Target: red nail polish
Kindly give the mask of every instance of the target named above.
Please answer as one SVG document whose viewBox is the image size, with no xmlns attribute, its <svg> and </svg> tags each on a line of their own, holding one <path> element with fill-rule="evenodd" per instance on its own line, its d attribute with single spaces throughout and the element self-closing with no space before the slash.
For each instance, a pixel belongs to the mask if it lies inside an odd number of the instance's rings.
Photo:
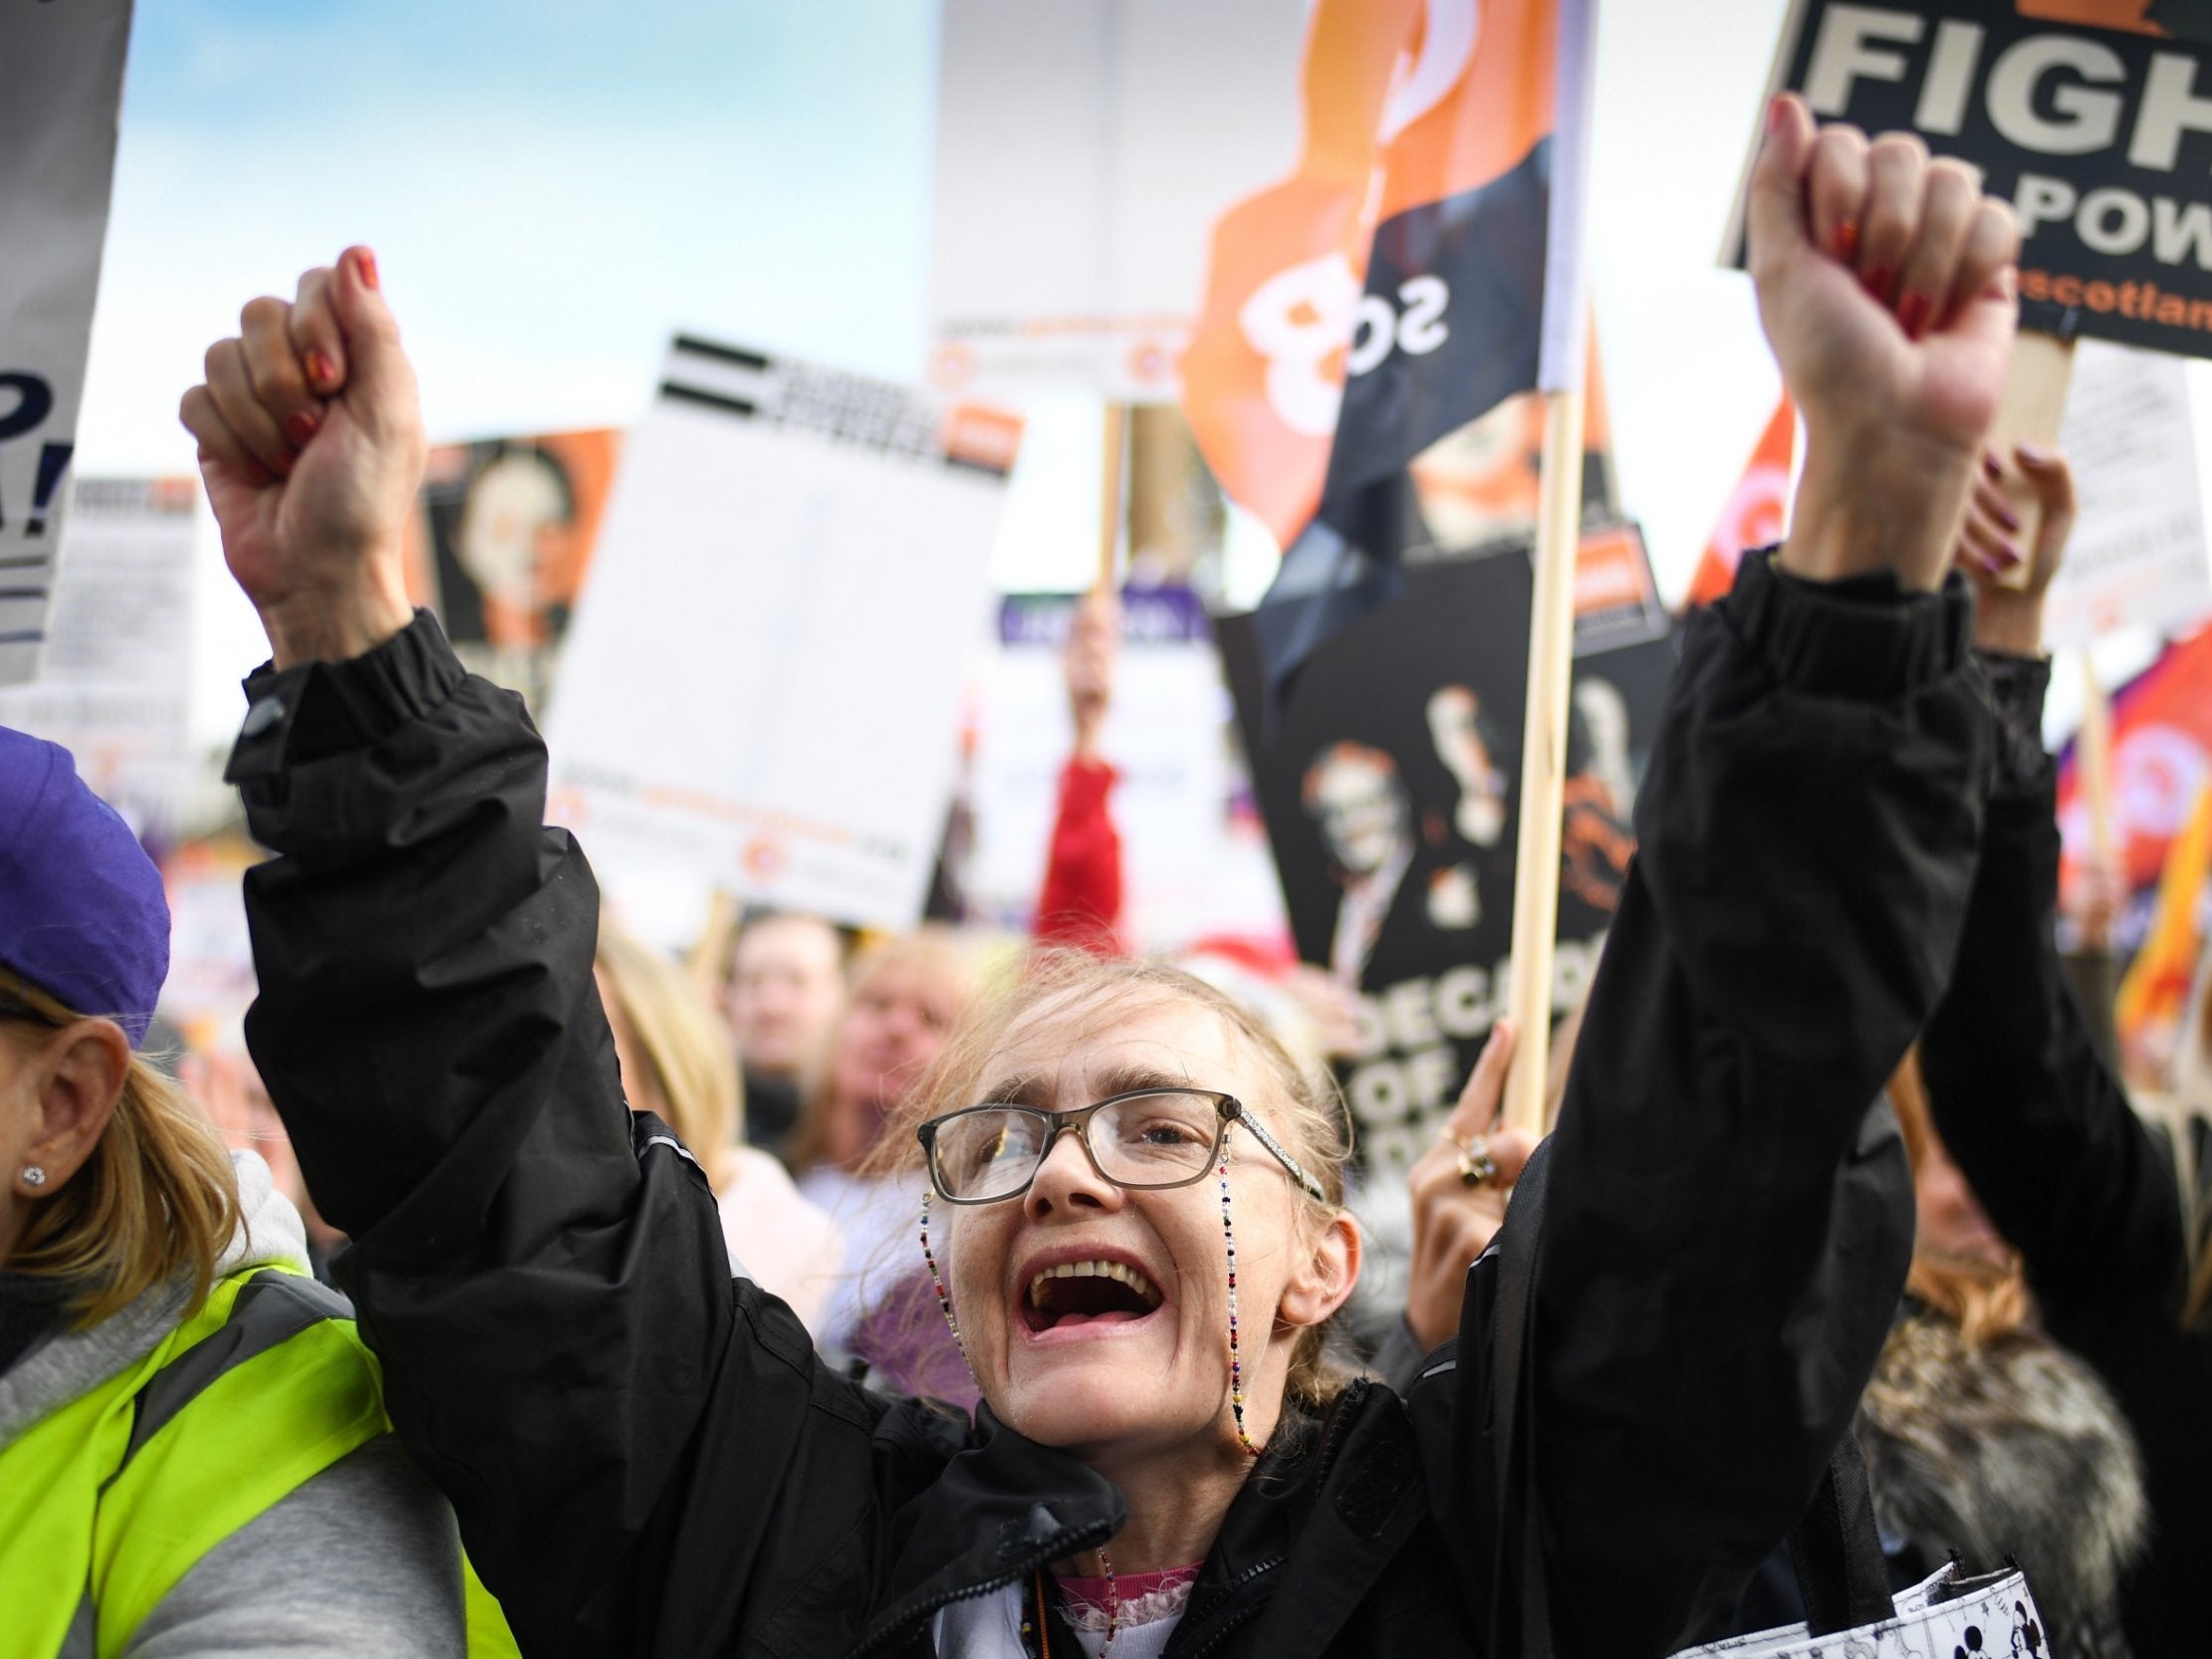
<svg viewBox="0 0 2212 1659">
<path fill-rule="evenodd" d="M 1993 481 L 2001 481 L 2003 474 L 2001 465 L 1992 453 L 1984 451 L 1982 457 L 1982 467 L 1988 478 Z"/>
<path fill-rule="evenodd" d="M 2017 532 L 2022 528 L 2022 522 L 2015 513 L 1999 503 L 1991 508 L 1992 515 L 2006 531 Z"/>
<path fill-rule="evenodd" d="M 1766 131 L 1770 136 L 1778 132 L 1783 123 L 1787 106 L 1786 96 L 1777 96 L 1770 101 L 1766 116 Z"/>
<path fill-rule="evenodd" d="M 2002 568 L 2008 569 L 2019 564 L 2023 558 L 2016 545 L 2009 541 L 2001 541 L 1998 545 L 1995 557 Z"/>
<path fill-rule="evenodd" d="M 321 350 L 312 350 L 307 353 L 305 360 L 306 371 L 311 382 L 318 387 L 327 390 L 335 386 L 338 380 L 338 369 L 332 358 Z"/>
<path fill-rule="evenodd" d="M 1857 221 L 1853 219 L 1845 219 L 1838 227 L 1835 240 L 1836 257 L 1844 262 L 1849 262 L 1854 258 L 1859 244 L 1860 233 Z"/>
<path fill-rule="evenodd" d="M 1918 341 L 1925 332 L 1930 321 L 1931 303 L 1925 295 L 1914 293 L 1905 295 L 1896 305 L 1897 319 L 1908 339 Z"/>
<path fill-rule="evenodd" d="M 377 290 L 380 286 L 378 272 L 372 251 L 363 248 L 356 253 L 357 272 L 364 286 L 371 290 Z"/>
<path fill-rule="evenodd" d="M 316 434 L 320 426 L 319 418 L 311 411 L 301 410 L 289 416 L 284 424 L 284 430 L 289 441 L 297 448 L 304 448 Z"/>
<path fill-rule="evenodd" d="M 1862 278 L 1862 287 L 1877 303 L 1888 304 L 1895 279 L 1895 272 L 1887 266 L 1875 266 L 1867 271 Z"/>
</svg>

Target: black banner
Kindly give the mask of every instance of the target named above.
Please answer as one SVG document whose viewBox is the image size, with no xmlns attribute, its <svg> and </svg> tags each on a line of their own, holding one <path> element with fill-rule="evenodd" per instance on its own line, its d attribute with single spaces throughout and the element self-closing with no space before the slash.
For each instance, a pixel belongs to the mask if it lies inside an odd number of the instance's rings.
<svg viewBox="0 0 2212 1659">
<path fill-rule="evenodd" d="M 1532 574 L 1524 549 L 1484 557 L 1410 568 L 1397 598 L 1327 640 L 1311 656 L 1268 726 L 1257 643 L 1250 617 L 1220 618 L 1216 626 L 1300 954 L 1359 987 L 1362 1043 L 1342 1073 L 1365 1163 L 1400 1173 L 1435 1135 L 1507 995 Z M 1615 904 L 1631 844 L 1629 817 L 1675 657 L 1670 634 L 1643 638 L 1577 658 L 1554 1010 L 1563 1013 L 1581 996 Z"/>
<path fill-rule="evenodd" d="M 2152 0 L 2135 7 L 2104 0 L 1938 0 L 1908 5 L 1797 0 L 1785 26 L 1771 90 L 1802 92 L 1819 119 L 1848 121 L 1869 131 L 1916 130 L 1935 153 L 1963 158 L 1983 169 L 1986 189 L 2013 202 L 2025 236 L 2020 275 L 2024 326 L 2191 356 L 2212 356 L 2212 6 L 2197 0 Z M 1727 257 L 1743 260 L 1740 206 Z"/>
</svg>

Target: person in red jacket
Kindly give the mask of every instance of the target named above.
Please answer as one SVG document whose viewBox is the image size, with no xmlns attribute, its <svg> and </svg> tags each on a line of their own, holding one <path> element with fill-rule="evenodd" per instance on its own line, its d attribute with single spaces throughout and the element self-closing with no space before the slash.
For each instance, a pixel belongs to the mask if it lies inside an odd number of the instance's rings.
<svg viewBox="0 0 2212 1659">
<path fill-rule="evenodd" d="M 1110 705 L 1119 651 L 1122 607 L 1112 591 L 1101 587 L 1086 594 L 1076 608 L 1063 660 L 1075 740 L 1073 751 L 1061 774 L 1058 806 L 1044 883 L 1032 928 L 1038 944 L 1083 949 L 1102 956 L 1118 956 L 1126 949 L 1118 928 L 1123 900 L 1121 841 L 1110 813 L 1109 797 L 1119 775 L 1099 751 L 1100 735 Z"/>
</svg>

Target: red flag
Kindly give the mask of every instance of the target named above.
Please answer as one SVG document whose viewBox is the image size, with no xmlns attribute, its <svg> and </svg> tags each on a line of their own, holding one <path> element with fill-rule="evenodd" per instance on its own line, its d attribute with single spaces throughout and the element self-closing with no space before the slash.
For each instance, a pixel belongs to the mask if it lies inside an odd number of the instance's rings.
<svg viewBox="0 0 2212 1659">
<path fill-rule="evenodd" d="M 1744 551 L 1778 543 L 1785 532 L 1795 432 L 1795 409 L 1786 390 L 1713 531 L 1694 576 L 1686 602 L 1701 606 L 1724 594 L 1733 584 L 1738 563 Z"/>
<path fill-rule="evenodd" d="M 2113 829 L 2128 884 L 2137 891 L 2157 881 L 2176 837 L 2182 832 L 2202 789 L 2212 782 L 2212 625 L 2170 645 L 2142 673 L 2112 695 L 2110 753 Z M 2060 821 L 2069 854 L 2067 876 L 2071 881 L 2073 855 L 2090 844 L 2088 807 L 2081 788 L 2076 748 L 2069 746 L 2060 774 Z"/>
</svg>

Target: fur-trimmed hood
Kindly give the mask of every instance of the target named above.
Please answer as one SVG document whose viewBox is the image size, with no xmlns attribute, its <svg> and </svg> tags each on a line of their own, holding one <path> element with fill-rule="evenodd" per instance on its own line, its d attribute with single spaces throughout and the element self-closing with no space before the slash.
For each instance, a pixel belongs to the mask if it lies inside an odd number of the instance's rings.
<svg viewBox="0 0 2212 1659">
<path fill-rule="evenodd" d="M 2039 1334 L 2020 1330 L 1969 1348 L 1955 1322 L 1917 1309 L 1898 1321 L 1863 1397 L 1856 1427 L 1885 1543 L 1902 1543 L 1933 1564 L 1956 1551 L 1974 1571 L 1993 1568 L 2010 1556 L 2023 1566 L 2043 1612 L 2055 1654 L 2112 1659 L 2127 1652 L 2116 1617 L 2125 1574 L 2144 1548 L 2149 1523 L 2138 1448 L 2110 1395 L 2087 1365 Z"/>
</svg>

